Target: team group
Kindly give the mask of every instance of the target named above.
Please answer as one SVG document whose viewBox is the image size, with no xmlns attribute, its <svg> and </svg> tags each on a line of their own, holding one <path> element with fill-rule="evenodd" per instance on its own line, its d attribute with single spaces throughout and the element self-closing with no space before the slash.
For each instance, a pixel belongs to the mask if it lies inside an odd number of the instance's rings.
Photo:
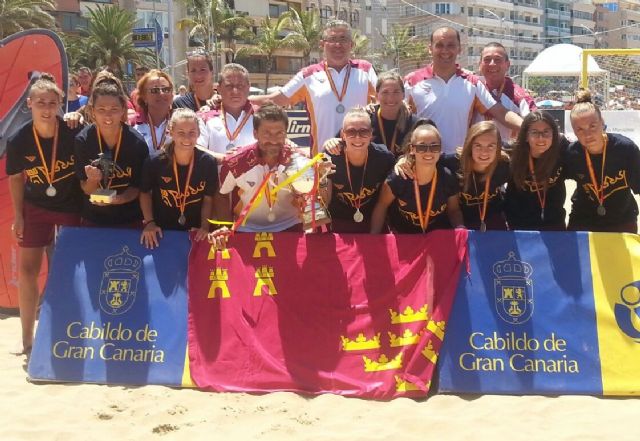
<svg viewBox="0 0 640 441">
<path fill-rule="evenodd" d="M 150 248 L 160 246 L 163 229 L 195 230 L 195 241 L 207 238 L 222 247 L 230 229 L 241 231 L 303 231 L 302 214 L 312 204 L 312 227 L 317 211 L 326 210 L 331 218 L 330 230 L 337 233 L 423 233 L 439 228 L 465 228 L 483 230 L 574 230 L 636 232 L 638 209 L 633 194 L 640 190 L 640 150 L 629 138 L 606 132 L 602 116 L 587 91 L 579 91 L 570 119 L 578 141 L 569 144 L 550 115 L 537 110 L 527 93 L 506 76 L 509 66 L 508 54 L 500 43 L 489 43 L 482 52 L 478 77 L 455 64 L 462 48 L 458 31 L 445 26 L 432 32 L 429 49 L 433 62 L 403 78 L 393 71 L 377 76 L 369 61 L 350 59 L 353 42 L 349 25 L 337 19 L 326 24 L 321 43 L 324 61 L 305 67 L 284 86 L 270 95 L 249 96 L 249 72 L 240 64 L 227 64 L 219 71 L 217 91 L 214 87 L 212 59 L 203 50 L 187 54 L 189 92 L 174 97 L 173 78 L 159 70 L 142 71 L 135 90 L 128 96 L 120 80 L 106 70 L 81 82 L 88 101 L 84 107 L 59 117 L 64 95 L 50 75 L 44 74 L 31 86 L 28 102 L 33 118 L 8 141 L 6 166 L 15 215 L 12 230 L 21 247 L 19 286 L 24 351 L 30 351 L 38 301 L 37 278 L 46 249 L 53 243 L 56 226 L 74 225 L 142 228 L 141 243 Z M 303 102 L 311 120 L 312 155 L 323 151 L 330 160 L 316 163 L 311 198 L 282 186 L 293 158 L 302 153 L 287 137 L 288 117 L 283 107 Z M 564 207 L 566 178 L 577 182 L 567 226 Z M 115 190 L 115 196 L 105 203 L 90 196 L 101 190 Z"/>
</svg>

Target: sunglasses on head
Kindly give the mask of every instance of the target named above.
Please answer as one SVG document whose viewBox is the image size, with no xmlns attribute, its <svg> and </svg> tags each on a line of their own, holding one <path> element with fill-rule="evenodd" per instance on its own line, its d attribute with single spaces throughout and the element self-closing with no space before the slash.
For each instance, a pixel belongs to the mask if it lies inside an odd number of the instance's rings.
<svg viewBox="0 0 640 441">
<path fill-rule="evenodd" d="M 343 132 L 345 136 L 345 137 L 349 138 L 362 137 L 360 138 L 368 137 L 370 136 L 372 132 L 371 128 L 362 128 L 358 129 L 352 128 L 348 128 L 350 129 L 344 129 Z"/>
<path fill-rule="evenodd" d="M 440 153 L 442 147 L 440 143 L 424 144 L 418 144 L 410 143 L 409 146 L 414 149 L 416 153 L 425 153 L 429 152 L 434 153 Z"/>
<path fill-rule="evenodd" d="M 172 93 L 172 88 L 170 87 L 153 87 L 149 89 L 149 92 L 152 94 L 158 94 L 163 93 L 165 94 Z"/>
</svg>

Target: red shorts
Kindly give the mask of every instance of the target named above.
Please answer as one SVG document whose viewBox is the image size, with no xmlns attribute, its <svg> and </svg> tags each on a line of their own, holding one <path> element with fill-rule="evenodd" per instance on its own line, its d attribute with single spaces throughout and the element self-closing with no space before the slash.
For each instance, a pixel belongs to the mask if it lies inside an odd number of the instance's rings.
<svg viewBox="0 0 640 441">
<path fill-rule="evenodd" d="M 55 233 L 55 226 L 80 226 L 80 217 L 79 213 L 70 213 L 53 211 L 36 206 L 24 200 L 23 207 L 23 215 L 24 221 L 23 240 L 18 245 L 23 248 L 34 248 L 45 247 L 52 243 Z"/>
</svg>

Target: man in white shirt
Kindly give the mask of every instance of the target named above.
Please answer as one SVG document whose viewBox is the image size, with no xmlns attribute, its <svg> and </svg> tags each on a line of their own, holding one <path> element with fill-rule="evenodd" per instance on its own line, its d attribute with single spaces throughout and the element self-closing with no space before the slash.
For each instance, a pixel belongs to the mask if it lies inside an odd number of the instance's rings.
<svg viewBox="0 0 640 441">
<path fill-rule="evenodd" d="M 483 113 L 489 112 L 497 121 L 517 130 L 523 119 L 515 113 L 506 109 L 494 99 L 486 88 L 474 74 L 459 67 L 456 62 L 461 49 L 459 32 L 447 26 L 434 30 L 431 36 L 429 48 L 433 60 L 432 64 L 411 73 L 405 77 L 405 97 L 415 113 L 421 118 L 430 119 L 435 122 L 441 134 L 444 153 L 454 153 L 456 148 L 462 146 L 475 109 Z"/>
<path fill-rule="evenodd" d="M 198 139 L 198 144 L 210 150 L 220 162 L 231 149 L 255 143 L 253 132 L 253 107 L 248 100 L 250 84 L 249 79 L 249 73 L 245 67 L 239 64 L 232 63 L 224 66 L 219 75 L 219 85 L 218 89 L 221 99 L 219 112 L 207 121 L 206 128 Z"/>
<path fill-rule="evenodd" d="M 374 99 L 377 76 L 371 64 L 367 61 L 350 59 L 353 43 L 350 25 L 342 20 L 332 20 L 326 24 L 320 45 L 325 59 L 319 63 L 305 67 L 280 90 L 268 95 L 250 97 L 252 103 L 262 103 L 270 99 L 277 104 L 283 106 L 305 102 L 311 125 L 311 150 L 314 154 L 320 150 L 327 139 L 332 138 L 341 128 L 345 112 L 357 106 L 365 106 Z"/>
</svg>

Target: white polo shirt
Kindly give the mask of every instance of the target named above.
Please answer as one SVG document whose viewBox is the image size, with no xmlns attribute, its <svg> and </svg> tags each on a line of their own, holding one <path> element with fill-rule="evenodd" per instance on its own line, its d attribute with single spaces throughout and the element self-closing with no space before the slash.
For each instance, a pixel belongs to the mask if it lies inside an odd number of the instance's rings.
<svg viewBox="0 0 640 441">
<path fill-rule="evenodd" d="M 432 64 L 406 75 L 405 80 L 405 98 L 412 107 L 419 118 L 430 119 L 435 123 L 442 137 L 443 153 L 454 153 L 457 147 L 463 146 L 467 131 L 472 122 L 474 107 L 482 114 L 495 105 L 496 101 L 475 75 L 458 67 L 457 71 L 447 82 L 433 73 Z"/>
<path fill-rule="evenodd" d="M 347 111 L 357 106 L 365 106 L 374 100 L 377 76 L 371 64 L 363 60 L 348 60 L 351 67 L 347 89 L 341 102 L 333 91 L 324 67 L 324 61 L 304 68 L 280 90 L 294 104 L 301 102 L 305 102 L 311 126 L 311 147 L 314 154 L 320 150 L 326 140 L 334 137 L 337 132 L 341 129 L 344 116 Z M 331 75 L 338 94 L 341 93 L 348 69 L 346 65 L 340 71 L 330 68 L 328 69 Z M 341 103 L 345 112 L 340 113 L 336 110 Z"/>
<path fill-rule="evenodd" d="M 225 111 L 226 124 L 230 134 L 233 134 L 248 113 L 249 115 L 246 122 L 234 140 L 230 139 L 225 128 L 225 122 L 221 114 L 210 118 L 206 124 L 206 132 L 202 134 L 198 140 L 198 144 L 211 151 L 218 153 L 224 154 L 231 149 L 230 144 L 234 147 L 243 147 L 257 142 L 253 135 L 253 110 L 250 103 L 241 113 L 237 119 Z"/>
<path fill-rule="evenodd" d="M 158 155 L 162 146 L 158 146 L 158 150 L 155 150 L 151 133 L 151 128 L 149 122 L 137 124 L 134 127 L 135 130 L 142 135 L 144 139 L 147 144 L 149 151 L 149 156 L 154 157 Z M 167 129 L 168 120 L 164 120 L 158 127 L 154 127 L 157 142 L 160 143 L 163 135 Z M 164 140 L 164 145 L 168 144 L 171 140 L 171 136 L 167 133 Z"/>
<path fill-rule="evenodd" d="M 537 110 L 534 100 L 523 88 L 513 82 L 512 78 L 506 77 L 502 90 L 490 90 L 491 95 L 502 104 L 508 111 L 512 111 L 518 114 L 523 118 L 532 111 Z M 503 141 L 507 141 L 513 138 L 513 129 L 495 120 L 495 122 L 500 131 Z M 479 111 L 474 111 L 474 123 L 486 120 L 494 119 L 486 112 L 483 116 Z M 479 77 L 480 81 L 486 86 L 486 82 L 484 77 Z"/>
<path fill-rule="evenodd" d="M 239 191 L 239 198 L 243 207 L 249 203 L 270 171 L 274 172 L 269 188 L 273 189 L 278 183 L 282 183 L 286 178 L 284 171 L 290 160 L 291 155 L 295 150 L 285 144 L 280 156 L 278 165 L 272 169 L 265 163 L 260 156 L 257 143 L 242 148 L 236 153 L 223 159 L 220 175 L 221 186 L 219 190 L 221 194 L 229 194 L 237 187 Z M 281 232 L 301 222 L 298 209 L 293 203 L 293 192 L 283 188 L 278 193 L 274 202 L 272 199 L 272 211 L 275 216 L 275 220 L 271 221 L 267 218 L 270 211 L 268 200 L 264 195 L 250 214 L 245 225 L 240 227 L 238 231 L 247 232 Z"/>
</svg>

